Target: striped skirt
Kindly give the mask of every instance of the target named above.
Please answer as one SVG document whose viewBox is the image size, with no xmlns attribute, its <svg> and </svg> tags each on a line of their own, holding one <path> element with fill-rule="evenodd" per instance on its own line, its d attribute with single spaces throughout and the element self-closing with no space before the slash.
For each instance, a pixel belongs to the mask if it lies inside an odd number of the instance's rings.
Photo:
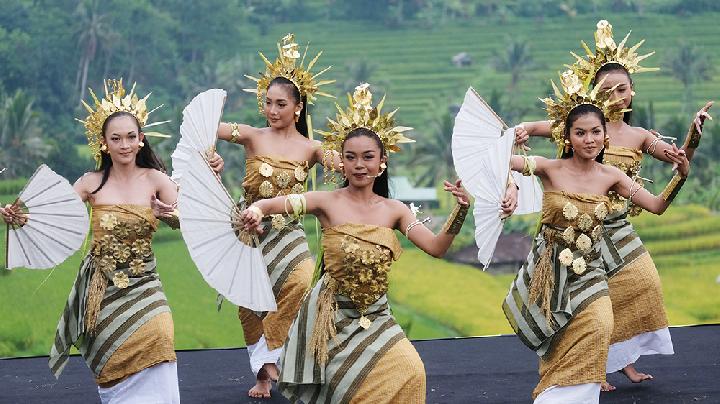
<svg viewBox="0 0 720 404">
<path fill-rule="evenodd" d="M 627 212 L 621 212 L 608 217 L 605 222 L 606 237 L 602 247 L 606 254 L 619 257 L 620 265 L 609 265 L 608 269 L 609 279 L 608 283 L 614 318 L 614 329 L 612 334 L 607 366 L 607 373 L 615 372 L 636 361 L 641 355 L 658 354 L 673 354 L 673 347 L 668 327 L 668 322 L 664 307 L 661 281 L 656 267 L 640 238 L 627 218 Z"/>
<path fill-rule="evenodd" d="M 503 303 L 503 311 L 511 326 L 522 342 L 540 356 L 544 356 L 549 350 L 555 336 L 583 309 L 599 297 L 609 295 L 604 260 L 602 255 L 587 264 L 586 270 L 582 275 L 578 275 L 560 264 L 558 256 L 561 249 L 558 243 L 552 243 L 551 261 L 554 283 L 550 301 L 551 317 L 547 318 L 535 302 L 529 302 L 529 288 L 535 268 L 548 245 L 543 235 L 544 226 L 534 240 L 533 247 L 529 254 L 526 262 L 520 269 Z M 597 243 L 594 249 L 599 250 Z"/>
<path fill-rule="evenodd" d="M 303 227 L 299 224 L 293 223 L 289 224 L 279 231 L 271 228 L 267 218 L 264 223 L 266 230 L 260 241 L 260 246 L 278 306 L 277 312 L 258 312 L 239 307 L 239 316 L 243 328 L 246 345 L 257 344 L 264 335 L 268 350 L 274 350 L 282 346 L 287 337 L 289 329 L 300 307 L 302 299 L 306 294 L 311 282 L 314 265 L 308 247 Z"/>
<path fill-rule="evenodd" d="M 84 322 L 90 279 L 95 267 L 93 259 L 89 254 L 84 260 L 69 296 L 62 316 L 59 321 L 56 331 L 55 340 L 50 353 L 49 365 L 53 374 L 58 378 L 67 363 L 70 348 L 75 345 L 96 377 L 99 377 L 110 357 L 142 326 L 150 320 L 162 313 L 169 313 L 170 310 L 157 273 L 155 269 L 156 263 L 154 258 L 146 263 L 145 271 L 139 276 L 130 276 L 128 288 L 119 289 L 110 282 L 104 294 L 97 319 L 94 335 L 86 335 Z M 172 357 L 167 360 L 174 360 L 174 351 Z"/>
<path fill-rule="evenodd" d="M 325 366 L 319 366 L 307 347 L 316 323 L 319 296 L 326 283 L 321 278 L 304 302 L 290 330 L 288 339 L 281 358 L 281 371 L 278 388 L 291 402 L 317 403 L 346 403 L 358 401 L 360 394 L 367 402 L 365 383 L 369 373 L 374 378 L 383 377 L 383 383 L 373 380 L 376 385 L 389 386 L 398 385 L 396 390 L 383 392 L 386 400 L 398 400 L 395 402 L 424 402 L 425 392 L 425 372 L 419 357 L 407 340 L 401 328 L 391 315 L 386 294 L 369 307 L 365 315 L 372 323 L 366 330 L 359 325 L 360 314 L 349 299 L 336 294 L 338 309 L 335 314 L 336 338 L 328 340 L 328 360 Z M 403 356 L 411 366 L 389 366 L 382 376 L 372 372 L 394 346 L 405 344 L 410 347 Z M 403 394 L 398 394 L 404 386 L 416 386 Z"/>
</svg>

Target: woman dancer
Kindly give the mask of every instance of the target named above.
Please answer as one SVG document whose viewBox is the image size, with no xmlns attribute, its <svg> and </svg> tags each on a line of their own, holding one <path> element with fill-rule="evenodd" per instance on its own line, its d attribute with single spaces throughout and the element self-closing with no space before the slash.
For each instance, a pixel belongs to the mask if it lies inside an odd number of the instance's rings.
<svg viewBox="0 0 720 404">
<path fill-rule="evenodd" d="M 86 107 L 90 113 L 84 121 L 91 150 L 100 167 L 98 171 L 87 173 L 73 185 L 80 197 L 92 206 L 93 241 L 90 251 L 83 261 L 57 329 L 54 343 L 51 349 L 49 365 L 54 375 L 59 376 L 67 362 L 71 346 L 75 345 L 94 374 L 102 402 L 149 402 L 178 403 L 179 399 L 172 317 L 156 269 L 156 263 L 151 247 L 152 235 L 158 226 L 150 205 L 151 199 L 156 197 L 170 205 L 177 197 L 176 185 L 164 172 L 164 166 L 154 153 L 142 131 L 149 114 L 145 102 L 147 98 L 139 99 L 132 89 L 127 95 L 121 81 L 108 80 L 105 86 L 105 97 L 99 101 L 92 92 L 95 105 Z M 0 209 L 6 222 L 13 220 L 13 209 Z"/>
<path fill-rule="evenodd" d="M 402 250 L 393 230 L 400 230 L 415 244 L 429 254 L 438 257 L 443 255 L 460 229 L 468 208 L 468 197 L 458 181 L 454 184 L 445 181 L 445 189 L 457 198 L 457 204 L 440 233 L 435 236 L 415 217 L 415 213 L 399 201 L 388 199 L 388 153 L 399 150 L 399 144 L 410 141 L 401 132 L 409 128 L 395 127 L 391 114 L 382 114 L 378 107 L 372 107 L 372 96 L 366 84 L 357 87 L 349 107 L 338 114 L 336 121 L 330 121 L 331 132 L 323 132 L 326 150 L 341 152 L 341 169 L 346 181 L 345 186 L 334 191 L 285 196 L 254 202 L 241 215 L 248 229 L 255 229 L 264 215 L 288 212 L 299 215 L 307 211 L 318 218 L 323 228 L 323 276 L 305 300 L 291 329 L 281 362 L 279 390 L 293 402 L 392 402 L 417 403 L 425 401 L 425 372 L 421 359 L 391 315 L 387 300 L 388 274 L 393 261 L 397 260 Z"/>
<path fill-rule="evenodd" d="M 628 219 L 640 213 L 641 208 L 614 192 L 610 192 L 611 210 L 604 223 L 611 241 L 606 247 L 619 257 L 614 265 L 608 268 L 609 286 L 615 321 L 608 358 L 607 373 L 621 370 L 634 384 L 653 378 L 650 374 L 638 372 L 633 364 L 641 355 L 660 354 L 674 354 L 664 307 L 660 278 L 652 259 Z M 624 47 L 627 35 L 620 46 L 614 43 L 611 26 L 606 20 L 597 23 L 595 54 L 589 53 L 586 59 L 576 56 L 577 62 L 571 67 L 582 81 L 589 80 L 603 90 L 612 90 L 613 97 L 626 112 L 606 124 L 611 144 L 604 151 L 604 163 L 618 168 L 642 184 L 639 174 L 643 152 L 661 161 L 672 162 L 665 151 L 673 150 L 673 146 L 665 142 L 662 137 L 643 128 L 630 126 L 632 99 L 635 94 L 630 73 L 657 70 L 640 66 L 639 62 L 652 54 L 640 56 L 635 52 L 636 48 Z M 710 101 L 697 113 L 686 137 L 682 149 L 690 160 L 699 142 L 704 121 L 709 117 L 708 110 L 713 105 Z M 523 143 L 531 136 L 558 137 L 558 132 L 552 130 L 550 121 L 522 123 L 516 131 L 517 143 Z M 602 389 L 609 391 L 616 388 L 606 382 Z"/>
<path fill-rule="evenodd" d="M 333 81 L 318 81 L 317 77 L 327 69 L 315 74 L 309 72 L 319 55 L 305 67 L 297 61 L 300 56 L 293 35 L 289 33 L 278 45 L 279 56 L 272 64 L 261 54 L 267 69 L 257 81 L 257 96 L 260 112 L 267 119 L 268 127 L 260 128 L 234 123 L 220 123 L 218 138 L 244 146 L 246 154 L 246 172 L 243 184 L 246 204 L 250 204 L 261 199 L 305 191 L 308 170 L 317 163 L 332 157 L 323 155 L 319 142 L 309 139 L 307 104 L 311 104 L 317 95 L 328 95 L 318 91 L 318 87 Z M 257 398 L 270 397 L 271 382 L 278 379 L 278 360 L 290 326 L 300 307 L 301 300 L 309 288 L 315 264 L 308 249 L 302 222 L 278 213 L 262 222 L 266 228 L 261 238 L 261 248 L 269 273 L 278 307 L 277 312 L 261 313 L 239 307 L 239 314 L 250 359 L 251 368 L 256 377 L 256 385 L 248 391 L 249 396 Z"/>
<path fill-rule="evenodd" d="M 608 256 L 600 253 L 605 229 L 603 225 L 610 208 L 610 200 L 607 195 L 612 191 L 653 213 L 660 214 L 666 209 L 684 182 L 689 170 L 689 164 L 684 152 L 673 146 L 663 154 L 678 167 L 678 172 L 661 196 L 654 196 L 617 168 L 602 164 L 603 152 L 609 141 L 606 130 L 606 118 L 614 118 L 623 113 L 617 102 L 609 101 L 610 93 L 600 91 L 599 86 L 589 92 L 573 72 L 569 71 L 562 75 L 563 92 L 557 91 L 558 100 L 545 99 L 550 118 L 563 135 L 561 142 L 563 153 L 561 159 L 551 160 L 538 157 L 511 157 L 511 168 L 526 175 L 535 174 L 541 178 L 544 188 L 542 224 L 527 262 L 520 270 L 503 304 L 503 309 L 512 327 L 523 342 L 540 356 L 540 381 L 532 393 L 536 403 L 578 402 L 598 402 L 601 383 L 605 381 L 607 351 L 613 330 L 613 313 L 607 285 L 607 269 L 613 265 Z"/>
</svg>

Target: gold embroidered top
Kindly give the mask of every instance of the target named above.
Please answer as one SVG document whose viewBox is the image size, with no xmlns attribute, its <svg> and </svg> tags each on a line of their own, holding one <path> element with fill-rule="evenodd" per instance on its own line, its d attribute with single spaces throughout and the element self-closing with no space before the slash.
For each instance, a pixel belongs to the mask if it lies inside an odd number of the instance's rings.
<svg viewBox="0 0 720 404">
<path fill-rule="evenodd" d="M 386 293 L 388 288 L 388 275 L 392 261 L 397 260 L 402 253 L 402 249 L 394 231 L 389 228 L 371 225 L 347 223 L 342 225 L 335 226 L 324 229 L 322 241 L 324 252 L 324 260 L 326 273 L 335 281 L 336 292 L 349 298 L 361 314 L 371 305 Z"/>
<path fill-rule="evenodd" d="M 604 151 L 604 156 L 603 163 L 613 166 L 618 168 L 641 185 L 643 182 L 638 177 L 641 165 L 643 154 L 641 150 L 620 146 L 615 146 L 611 145 Z M 624 210 L 626 203 L 625 198 L 611 191 L 609 194 L 611 210 L 614 212 Z M 640 214 L 643 209 L 631 203 L 629 207 L 628 211 L 631 216 L 636 216 Z"/>
<path fill-rule="evenodd" d="M 151 242 L 154 231 L 156 231 L 158 223 L 153 214 L 152 208 L 145 206 L 124 204 L 120 205 L 93 205 L 91 223 L 93 233 L 93 239 L 91 253 L 94 258 L 99 269 L 119 288 L 127 287 L 128 281 L 128 275 L 140 275 L 145 269 L 145 261 L 152 256 Z"/>
<path fill-rule="evenodd" d="M 582 194 L 559 191 L 544 191 L 541 222 L 552 227 L 544 232 L 547 240 L 552 237 L 552 242 L 556 242 L 564 248 L 560 253 L 559 258 L 562 264 L 571 268 L 575 273 L 580 274 L 585 272 L 586 263 L 597 258 L 598 252 L 594 246 L 601 238 L 603 234 L 603 221 L 608 214 L 609 204 L 609 197 L 602 195 Z"/>
<path fill-rule="evenodd" d="M 307 161 L 298 161 L 281 159 L 267 156 L 256 156 L 246 159 L 246 172 L 244 180 L 242 184 L 245 192 L 245 198 L 248 205 L 260 199 L 270 198 L 293 193 L 301 193 L 305 192 L 305 184 L 308 174 L 309 165 Z"/>
</svg>

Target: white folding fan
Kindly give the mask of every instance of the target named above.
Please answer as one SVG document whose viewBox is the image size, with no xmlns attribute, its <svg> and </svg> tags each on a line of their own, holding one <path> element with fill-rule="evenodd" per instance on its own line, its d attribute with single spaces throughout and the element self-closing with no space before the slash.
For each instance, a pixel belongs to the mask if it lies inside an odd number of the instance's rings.
<svg viewBox="0 0 720 404">
<path fill-rule="evenodd" d="M 6 251 L 6 268 L 11 269 L 21 267 L 33 269 L 49 269 L 61 263 L 80 248 L 89 230 L 89 219 L 86 207 L 67 180 L 43 164 L 35 172 L 15 202 L 27 216 L 27 222 L 21 227 L 8 225 Z"/>
<path fill-rule="evenodd" d="M 479 250 L 478 259 L 485 267 L 489 265 L 499 236 L 502 230 L 503 222 L 500 216 L 501 205 L 505 192 L 509 170 L 509 163 L 514 143 L 514 129 L 508 127 L 473 89 L 469 87 L 462 106 L 456 117 L 452 138 L 452 151 L 455 168 L 465 187 L 476 198 L 473 211 L 476 225 L 475 236 Z M 541 208 L 542 191 L 536 179 L 529 177 L 513 176 L 520 188 L 516 214 L 538 212 Z"/>
<path fill-rule="evenodd" d="M 196 152 L 186 161 L 187 171 L 182 175 L 179 188 L 178 205 L 181 231 L 192 259 L 208 284 L 234 304 L 256 311 L 275 311 L 277 308 L 263 256 L 259 248 L 249 246 L 240 241 L 232 222 L 237 209 L 236 205 L 216 174 L 212 171 L 203 154 Z"/>
<path fill-rule="evenodd" d="M 186 163 L 193 151 L 202 152 L 209 156 L 215 149 L 215 144 L 217 140 L 217 131 L 221 118 L 226 97 L 226 92 L 221 89 L 211 89 L 197 95 L 183 110 L 183 118 L 180 129 L 181 137 L 174 151 L 171 156 L 173 169 L 172 178 L 178 182 L 185 170 Z"/>
</svg>

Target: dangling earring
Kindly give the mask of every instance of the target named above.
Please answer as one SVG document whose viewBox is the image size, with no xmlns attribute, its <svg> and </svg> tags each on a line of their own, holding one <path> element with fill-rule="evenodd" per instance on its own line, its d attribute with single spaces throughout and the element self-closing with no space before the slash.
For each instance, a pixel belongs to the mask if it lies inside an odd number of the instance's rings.
<svg viewBox="0 0 720 404">
<path fill-rule="evenodd" d="M 338 167 L 342 169 L 343 167 L 344 169 L 344 164 L 343 162 L 339 162 L 338 165 Z"/>
<path fill-rule="evenodd" d="M 633 96 L 635 96 L 635 91 L 633 90 L 631 90 L 631 96 L 635 97 Z"/>
<path fill-rule="evenodd" d="M 106 152 L 107 150 L 107 145 L 103 143 L 100 148 L 100 149 L 102 152 Z"/>
<path fill-rule="evenodd" d="M 385 163 L 381 163 L 380 166 L 381 169 L 384 170 L 388 167 L 386 165 Z"/>
<path fill-rule="evenodd" d="M 138 144 L 138 149 L 142 149 L 140 148 L 144 147 L 144 142 L 140 141 Z"/>
<path fill-rule="evenodd" d="M 299 122 L 300 116 L 300 111 L 296 111 L 295 114 L 295 121 L 296 123 Z"/>
<path fill-rule="evenodd" d="M 604 139 L 604 145 L 605 149 L 609 148 L 610 144 L 610 138 L 607 134 Z"/>
<path fill-rule="evenodd" d="M 565 139 L 564 142 L 564 152 L 566 155 L 570 151 L 572 147 L 571 148 L 570 141 L 567 139 Z"/>
</svg>

